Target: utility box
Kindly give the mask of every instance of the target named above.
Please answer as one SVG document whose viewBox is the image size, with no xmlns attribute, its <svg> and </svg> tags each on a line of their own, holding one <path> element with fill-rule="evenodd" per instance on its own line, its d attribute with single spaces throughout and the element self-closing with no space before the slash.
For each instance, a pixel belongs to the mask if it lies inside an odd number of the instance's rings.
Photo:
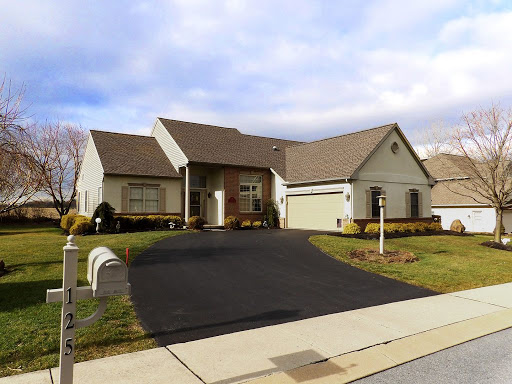
<svg viewBox="0 0 512 384">
<path fill-rule="evenodd" d="M 91 251 L 88 258 L 88 270 L 87 277 L 92 289 L 93 297 L 100 297 L 129 294 L 131 286 L 128 282 L 128 269 L 125 263 L 116 256 L 113 251 L 106 247 L 98 247 Z"/>
</svg>

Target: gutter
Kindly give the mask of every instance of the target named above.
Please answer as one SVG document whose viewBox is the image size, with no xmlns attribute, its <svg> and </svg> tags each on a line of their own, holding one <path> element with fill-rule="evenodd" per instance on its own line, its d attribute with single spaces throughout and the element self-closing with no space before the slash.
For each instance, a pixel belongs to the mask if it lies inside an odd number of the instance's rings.
<svg viewBox="0 0 512 384">
<path fill-rule="evenodd" d="M 282 184 L 288 186 L 294 185 L 303 184 L 319 183 L 323 182 L 342 181 L 348 182 L 349 178 L 330 178 L 328 179 L 321 179 L 305 181 L 295 182 L 286 182 Z"/>
</svg>

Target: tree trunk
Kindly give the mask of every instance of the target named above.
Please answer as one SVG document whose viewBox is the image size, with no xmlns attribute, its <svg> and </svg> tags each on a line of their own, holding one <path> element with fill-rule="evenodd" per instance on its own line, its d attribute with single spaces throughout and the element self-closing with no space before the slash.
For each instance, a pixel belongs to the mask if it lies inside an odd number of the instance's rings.
<svg viewBox="0 0 512 384">
<path fill-rule="evenodd" d="M 494 236 L 494 241 L 500 243 L 501 243 L 501 232 L 502 222 L 503 210 L 501 209 L 495 208 L 496 216 L 496 224 Z"/>
</svg>

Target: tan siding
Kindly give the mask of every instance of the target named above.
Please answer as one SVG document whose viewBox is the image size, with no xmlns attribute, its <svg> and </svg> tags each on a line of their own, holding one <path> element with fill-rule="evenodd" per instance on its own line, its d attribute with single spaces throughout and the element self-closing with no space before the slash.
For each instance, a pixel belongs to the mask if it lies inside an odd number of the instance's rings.
<svg viewBox="0 0 512 384">
<path fill-rule="evenodd" d="M 188 160 L 182 151 L 166 129 L 157 118 L 153 130 L 152 135 L 157 141 L 170 161 L 173 165 L 175 169 L 179 172 L 179 167 L 187 164 Z"/>
<path fill-rule="evenodd" d="M 99 203 L 101 199 L 98 195 L 98 189 L 102 187 L 103 177 L 103 168 L 91 135 L 89 133 L 89 136 L 82 164 L 82 167 L 77 185 L 77 191 L 80 192 L 81 199 L 80 206 L 80 210 L 79 214 L 83 214 L 88 216 L 92 216 L 94 210 Z M 88 192 L 88 203 L 87 212 L 85 212 L 84 202 L 86 189 Z"/>
<path fill-rule="evenodd" d="M 181 179 L 174 179 L 136 176 L 124 176 L 106 175 L 104 183 L 104 201 L 108 201 L 116 210 L 116 213 L 122 213 L 127 211 L 129 203 L 128 198 L 128 183 L 153 184 L 158 184 L 161 189 L 165 189 L 165 208 L 166 213 L 181 214 Z M 123 197 L 123 190 L 126 191 L 126 201 Z M 126 202 L 124 206 L 123 202 L 124 199 Z"/>
</svg>

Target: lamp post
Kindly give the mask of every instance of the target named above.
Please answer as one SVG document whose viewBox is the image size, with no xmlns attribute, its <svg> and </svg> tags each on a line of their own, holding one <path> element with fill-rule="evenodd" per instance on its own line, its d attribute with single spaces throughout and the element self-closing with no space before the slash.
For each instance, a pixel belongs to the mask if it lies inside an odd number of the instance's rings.
<svg viewBox="0 0 512 384">
<path fill-rule="evenodd" d="M 378 197 L 379 201 L 380 213 L 380 251 L 379 249 L 380 254 L 384 254 L 384 210 L 386 203 L 386 196 L 381 195 L 379 196 Z"/>
<path fill-rule="evenodd" d="M 101 217 L 100 219 L 99 217 L 95 219 L 96 225 L 97 223 L 96 228 L 96 233 L 99 233 L 100 225 L 101 221 Z"/>
</svg>

